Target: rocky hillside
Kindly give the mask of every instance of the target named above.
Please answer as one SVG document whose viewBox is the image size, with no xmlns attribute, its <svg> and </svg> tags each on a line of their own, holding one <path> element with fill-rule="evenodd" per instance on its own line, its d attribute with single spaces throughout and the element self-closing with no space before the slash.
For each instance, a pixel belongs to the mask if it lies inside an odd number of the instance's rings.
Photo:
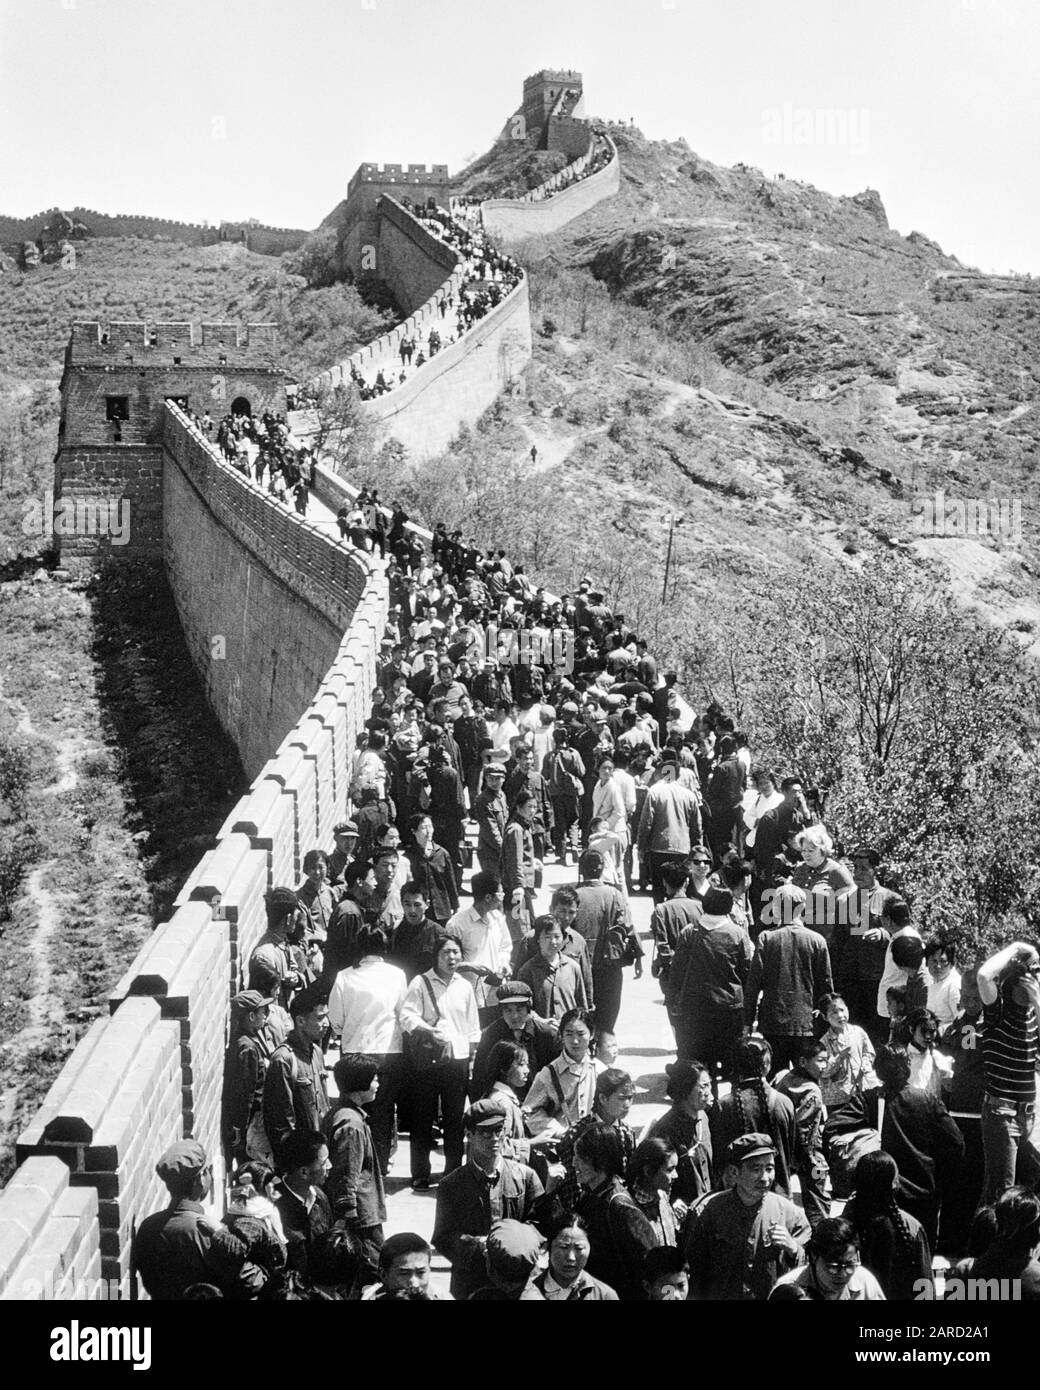
<svg viewBox="0 0 1040 1390">
<path fill-rule="evenodd" d="M 916 229 L 904 236 L 891 229 L 877 191 L 842 199 L 790 180 L 772 181 L 751 167 L 720 168 L 698 158 L 685 143 L 650 143 L 633 130 L 618 130 L 622 191 L 553 238 L 526 246 L 539 339 L 529 392 L 504 404 L 481 447 L 521 461 L 534 438 L 559 490 L 588 511 L 590 527 L 625 541 L 660 566 L 668 510 L 684 513 L 678 553 L 686 594 L 719 605 L 739 604 L 754 584 L 794 577 L 806 554 L 823 552 L 842 564 L 863 564 L 876 549 L 904 548 L 918 559 L 926 583 L 941 578 L 988 616 L 1013 628 L 1040 655 L 1040 594 L 1031 484 L 1040 433 L 1040 284 L 970 271 Z M 1020 501 L 1021 535 L 921 537 L 913 505 L 940 489 L 950 498 Z M 502 146 L 481 161 L 481 179 L 493 190 L 496 156 L 508 177 L 517 152 Z"/>
</svg>

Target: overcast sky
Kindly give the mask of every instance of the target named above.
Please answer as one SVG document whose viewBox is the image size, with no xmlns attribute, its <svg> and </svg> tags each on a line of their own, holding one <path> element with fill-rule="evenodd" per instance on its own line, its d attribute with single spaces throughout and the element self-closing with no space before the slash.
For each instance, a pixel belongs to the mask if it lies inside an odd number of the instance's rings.
<svg viewBox="0 0 1040 1390">
<path fill-rule="evenodd" d="M 575 67 L 584 73 L 588 113 L 634 120 L 651 138 L 685 138 L 698 154 L 720 164 L 742 162 L 803 179 L 836 194 L 878 188 L 895 229 L 923 231 L 965 262 L 988 270 L 1040 272 L 1040 81 L 1040 7 L 1035 0 L 292 0 L 0 0 L 0 212 L 23 216 L 54 206 L 146 213 L 195 221 L 254 216 L 273 225 L 314 227 L 343 195 L 351 173 L 361 161 L 447 162 L 454 173 L 468 156 L 486 149 L 519 101 L 523 77 L 543 67 Z"/>
</svg>

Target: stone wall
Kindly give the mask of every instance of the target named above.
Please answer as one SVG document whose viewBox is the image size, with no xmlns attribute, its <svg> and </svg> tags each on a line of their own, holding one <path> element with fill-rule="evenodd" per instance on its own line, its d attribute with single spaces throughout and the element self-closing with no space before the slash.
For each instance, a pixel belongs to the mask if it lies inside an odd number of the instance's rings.
<svg viewBox="0 0 1040 1390">
<path fill-rule="evenodd" d="M 528 195 L 525 199 L 491 199 L 481 204 L 485 227 L 491 235 L 505 242 L 516 242 L 532 236 L 544 235 L 558 230 L 602 201 L 617 194 L 620 187 L 620 165 L 615 148 L 613 158 L 604 168 L 550 197 L 537 200 Z"/>
<path fill-rule="evenodd" d="M 0 1197 L 0 1299 L 137 1298 L 141 1292 L 130 1264 L 131 1235 L 144 1217 L 167 1203 L 154 1166 L 166 1146 L 184 1136 L 198 1137 L 213 1160 L 216 1198 L 210 1215 L 219 1221 L 223 1181 L 219 1134 L 222 1073 L 231 995 L 243 986 L 244 967 L 265 926 L 264 895 L 273 887 L 300 881 L 302 855 L 313 846 L 332 849 L 332 826 L 346 811 L 352 745 L 368 711 L 388 605 L 386 582 L 369 561 L 270 500 L 222 460 L 182 413 L 170 406 L 163 434 L 169 580 L 206 681 L 213 667 L 240 664 L 244 702 L 259 699 L 233 721 L 242 757 L 257 775 L 178 896 L 173 916 L 152 934 L 110 996 L 108 1017 L 97 1020 L 77 1047 L 17 1144 L 19 1168 Z M 255 627 L 250 646 L 216 661 L 201 639 L 218 617 L 233 616 L 242 631 Z M 276 669 L 267 662 L 268 633 L 255 633 L 262 614 L 267 625 L 279 624 L 285 659 Z M 328 643 L 329 660 L 313 680 L 293 669 Z M 310 629 L 299 651 L 290 651 L 290 624 Z M 192 568 L 208 572 L 209 582 L 199 581 Z"/>
<path fill-rule="evenodd" d="M 164 440 L 163 519 L 165 568 L 194 664 L 203 678 L 211 706 L 240 751 L 247 774 L 255 777 L 294 725 L 333 660 L 363 590 L 367 574 L 350 548 L 333 542 L 312 523 L 302 520 L 224 462 L 182 413 L 170 407 Z"/>
<path fill-rule="evenodd" d="M 454 271 L 459 259 L 457 253 L 441 239 L 430 232 L 393 198 L 385 197 L 378 202 L 379 224 L 375 273 L 390 288 L 396 302 L 409 315 L 438 292 Z"/>
<path fill-rule="evenodd" d="M 413 368 L 406 382 L 387 394 L 364 403 L 365 410 L 384 433 L 400 441 L 417 461 L 443 453 L 463 423 L 473 425 L 504 389 L 524 371 L 532 352 L 528 285 L 526 276 L 494 310 L 420 368 Z"/>
<path fill-rule="evenodd" d="M 391 437 L 403 444 L 417 460 L 442 453 L 463 423 L 472 425 L 494 401 L 501 390 L 524 370 L 532 352 L 528 289 L 526 276 L 494 310 L 420 367 L 411 367 L 407 381 L 387 394 L 364 402 L 363 408 L 385 437 Z M 314 379 L 317 385 L 349 384 L 352 363 L 363 373 L 367 365 L 396 350 L 403 336 L 411 336 L 418 327 L 441 322 L 437 301 L 444 292 L 457 292 L 463 272 L 453 269 L 445 280 L 443 273 L 456 264 L 456 252 L 425 229 L 412 215 L 392 198 L 380 200 L 381 224 L 379 235 L 385 254 L 381 276 L 400 275 L 401 293 L 419 293 L 424 284 L 432 285 L 428 298 L 392 331 Z"/>
<path fill-rule="evenodd" d="M 36 240 L 55 214 L 62 211 L 87 227 L 94 237 L 135 237 L 156 240 L 169 240 L 196 246 L 210 246 L 224 240 L 243 240 L 249 249 L 261 254 L 278 255 L 298 248 L 309 234 L 306 230 L 270 227 L 265 224 L 211 225 L 190 223 L 138 214 L 106 214 L 90 209 L 77 207 L 70 209 L 53 209 L 25 218 L 0 216 L 0 247 L 17 246 L 27 240 Z"/>
<path fill-rule="evenodd" d="M 147 560 L 158 564 L 162 555 L 162 452 L 158 447 L 134 446 L 89 447 L 78 446 L 60 449 L 55 462 L 55 532 L 59 537 L 62 566 L 75 570 L 102 567 L 110 563 Z"/>
</svg>

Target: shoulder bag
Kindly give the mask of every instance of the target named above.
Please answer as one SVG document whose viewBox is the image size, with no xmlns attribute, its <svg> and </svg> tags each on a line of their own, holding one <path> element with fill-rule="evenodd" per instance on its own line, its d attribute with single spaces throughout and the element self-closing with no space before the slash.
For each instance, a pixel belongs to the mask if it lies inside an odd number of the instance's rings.
<svg viewBox="0 0 1040 1390">
<path fill-rule="evenodd" d="M 404 1034 L 402 1043 L 403 1051 L 406 1062 L 413 1072 L 422 1073 L 451 1060 L 452 1054 L 450 1043 L 441 1039 L 425 1029 L 416 1029 Z M 434 1022 L 440 1022 L 442 1018 L 441 1012 L 435 998 L 429 979 L 424 975 L 422 980 L 434 1012 Z"/>
</svg>

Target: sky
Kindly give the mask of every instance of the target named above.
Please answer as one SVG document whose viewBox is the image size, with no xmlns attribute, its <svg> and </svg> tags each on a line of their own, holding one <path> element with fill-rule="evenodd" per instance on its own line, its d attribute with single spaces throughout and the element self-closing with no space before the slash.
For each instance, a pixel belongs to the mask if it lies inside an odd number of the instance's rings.
<svg viewBox="0 0 1040 1390">
<path fill-rule="evenodd" d="M 57 205 L 212 222 L 252 217 L 277 226 L 314 228 L 344 195 L 350 175 L 361 161 L 447 163 L 452 173 L 489 146 L 520 100 L 523 77 L 547 66 L 581 70 L 588 114 L 634 121 L 652 139 L 685 139 L 700 156 L 718 164 L 745 163 L 844 195 L 876 187 L 896 230 L 923 232 L 965 263 L 988 271 L 1040 273 L 1040 88 L 1035 72 L 1040 46 L 1040 7 L 1035 0 L 292 0 L 0 0 L 0 214 L 26 216 Z"/>
</svg>

